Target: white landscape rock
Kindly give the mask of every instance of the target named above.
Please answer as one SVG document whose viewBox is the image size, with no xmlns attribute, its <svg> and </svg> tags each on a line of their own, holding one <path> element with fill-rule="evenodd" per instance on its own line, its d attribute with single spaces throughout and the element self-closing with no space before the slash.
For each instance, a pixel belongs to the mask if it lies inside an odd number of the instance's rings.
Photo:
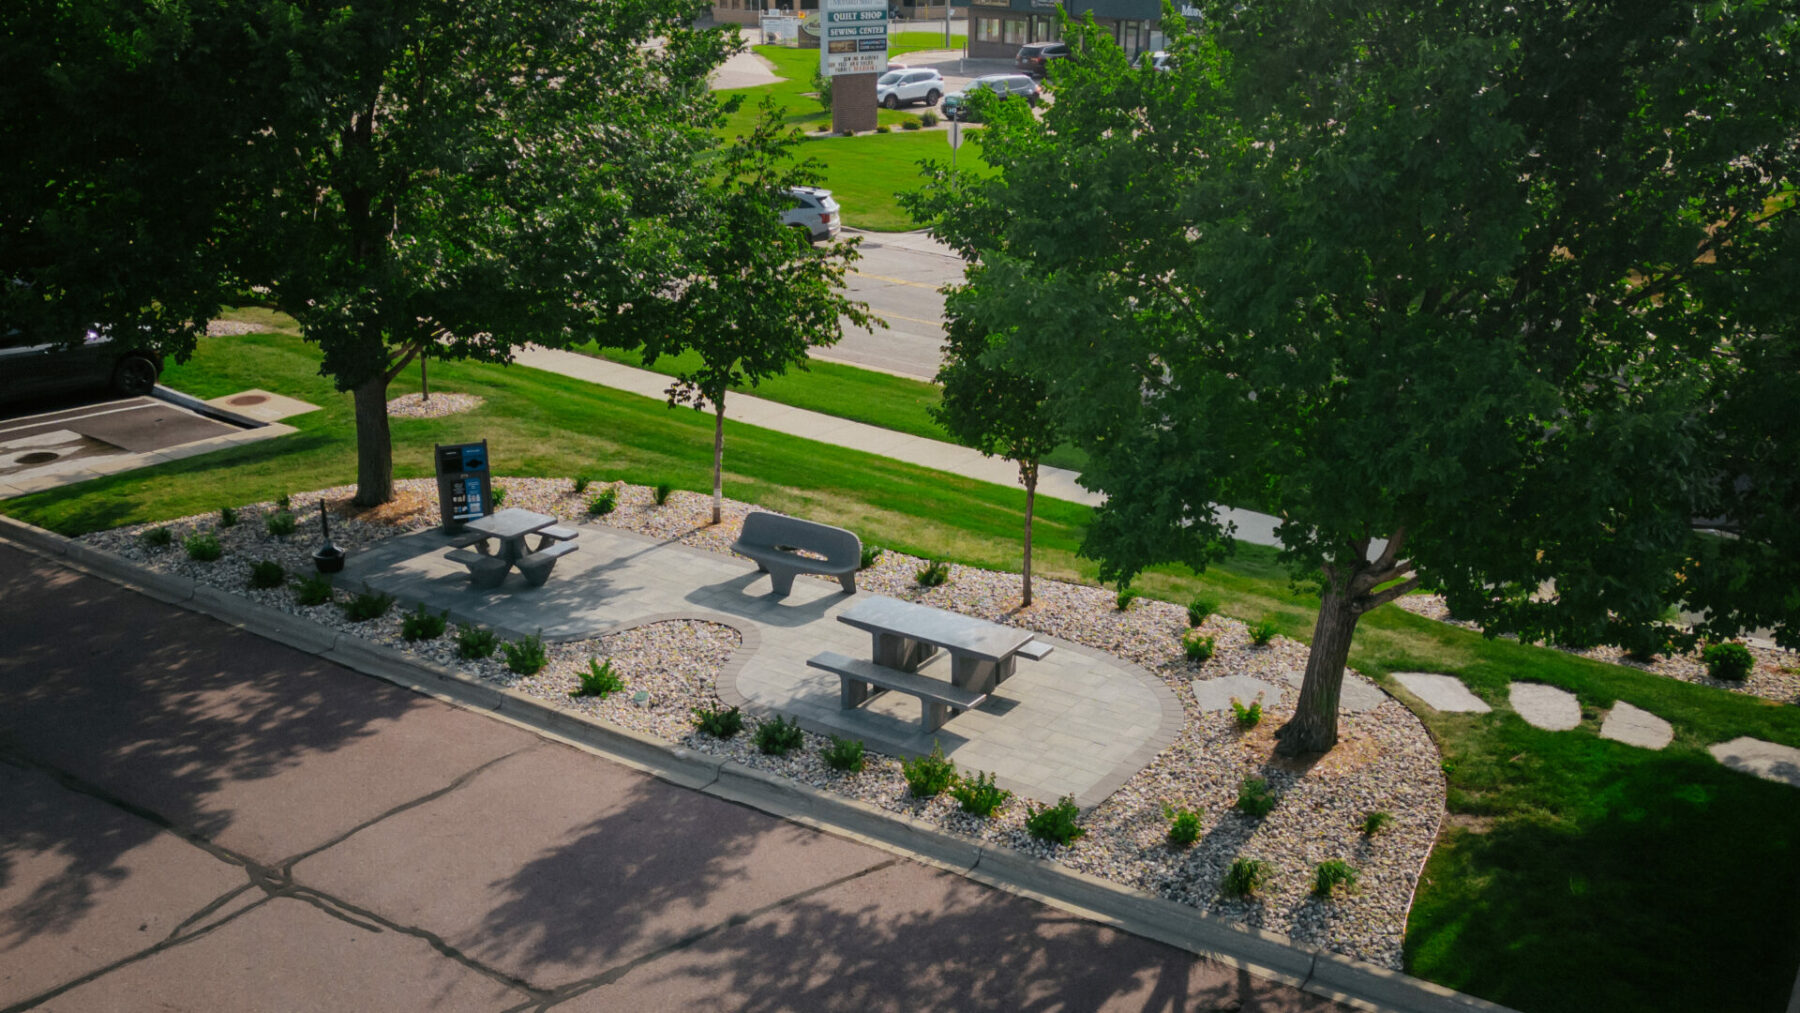
<svg viewBox="0 0 1800 1013">
<path fill-rule="evenodd" d="M 1709 747 L 1709 752 L 1722 764 L 1730 768 L 1772 781 L 1800 788 L 1800 749 L 1749 737 L 1741 737 Z"/>
<path fill-rule="evenodd" d="M 1434 709 L 1445 712 L 1488 713 L 1492 707 L 1473 694 L 1457 677 L 1442 674 L 1415 672 L 1397 672 L 1392 675 L 1401 685 Z"/>
<path fill-rule="evenodd" d="M 1663 719 L 1623 701 L 1617 701 L 1603 722 L 1600 733 L 1601 737 L 1652 750 L 1659 750 L 1667 746 L 1673 737 L 1673 727 Z"/>
<path fill-rule="evenodd" d="M 1581 720 L 1581 709 L 1577 698 L 1567 691 L 1540 683 L 1516 682 L 1510 686 L 1509 698 L 1511 706 L 1528 724 L 1541 729 L 1556 731 L 1569 730 L 1578 726 Z"/>
</svg>

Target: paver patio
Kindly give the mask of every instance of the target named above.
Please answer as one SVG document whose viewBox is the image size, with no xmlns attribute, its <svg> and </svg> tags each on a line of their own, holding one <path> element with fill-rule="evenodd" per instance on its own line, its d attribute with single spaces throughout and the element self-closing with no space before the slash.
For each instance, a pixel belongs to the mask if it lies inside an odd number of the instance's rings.
<svg viewBox="0 0 1800 1013">
<path fill-rule="evenodd" d="M 929 753 L 936 742 L 963 768 L 993 771 L 998 781 L 1022 796 L 1047 802 L 1069 794 L 1085 808 L 1099 803 L 1173 740 L 1185 716 L 1174 693 L 1150 673 L 1120 659 L 1051 637 L 1057 650 L 1043 661 L 1027 662 L 978 709 L 959 715 L 931 735 L 920 732 L 915 698 L 891 693 L 853 711 L 840 710 L 838 678 L 805 666 L 806 659 L 826 649 L 860 659 L 870 657 L 870 635 L 835 621 L 838 614 L 866 594 L 844 595 L 835 582 L 802 577 L 785 599 L 772 597 L 768 577 L 743 560 L 600 525 L 581 525 L 580 550 L 563 558 L 546 586 L 529 589 L 515 573 L 496 591 L 473 590 L 463 568 L 442 558 L 450 541 L 436 530 L 398 537 L 355 556 L 337 583 L 346 588 L 368 586 L 516 637 L 538 632 L 550 642 L 584 639 L 658 620 L 689 619 L 728 624 L 742 633 L 743 643 L 718 679 L 717 692 L 725 704 L 792 717 L 811 730 L 854 737 L 883 752 L 904 756 Z M 947 678 L 947 659 L 938 658 L 923 671 Z"/>
</svg>

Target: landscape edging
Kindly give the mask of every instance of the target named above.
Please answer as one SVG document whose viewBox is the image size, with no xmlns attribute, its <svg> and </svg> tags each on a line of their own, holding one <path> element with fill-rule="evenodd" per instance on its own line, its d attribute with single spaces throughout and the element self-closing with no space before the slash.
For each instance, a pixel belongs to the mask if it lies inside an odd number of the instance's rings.
<svg viewBox="0 0 1800 1013">
<path fill-rule="evenodd" d="M 518 724 L 591 749 L 670 782 L 813 826 L 863 837 L 992 886 L 1075 909 L 1106 924 L 1281 981 L 1322 997 L 1368 1009 L 1448 1013 L 1475 1010 L 1510 1013 L 1510 1009 L 1406 974 L 1301 944 L 1277 933 L 1240 926 L 1162 898 L 1007 849 L 951 835 L 924 822 L 623 729 L 587 719 L 516 692 L 472 679 L 443 666 L 358 637 L 329 633 L 329 647 L 296 626 L 288 613 L 181 578 L 149 571 L 126 559 L 1 514 L 0 538 L 58 558 L 67 565 L 365 674 L 460 706 L 492 712 Z M 956 857 L 966 852 L 974 856 L 968 863 Z"/>
</svg>

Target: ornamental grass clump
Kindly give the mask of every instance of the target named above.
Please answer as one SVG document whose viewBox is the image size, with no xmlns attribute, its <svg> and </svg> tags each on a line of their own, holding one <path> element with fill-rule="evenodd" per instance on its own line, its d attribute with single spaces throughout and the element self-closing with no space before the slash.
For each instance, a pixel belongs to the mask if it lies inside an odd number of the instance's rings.
<svg viewBox="0 0 1800 1013">
<path fill-rule="evenodd" d="M 1339 892 L 1353 892 L 1360 876 L 1357 870 L 1341 859 L 1332 859 L 1320 863 L 1316 866 L 1312 892 L 1317 897 L 1329 899 Z"/>
<path fill-rule="evenodd" d="M 591 483 L 591 478 L 584 474 L 578 474 L 572 480 L 572 493 L 578 496 L 584 494 Z"/>
<path fill-rule="evenodd" d="M 166 527 L 157 527 L 142 532 L 139 537 L 140 541 L 146 546 L 153 549 L 167 548 L 174 543 L 174 534 L 172 530 Z"/>
<path fill-rule="evenodd" d="M 187 556 L 193 560 L 203 562 L 213 562 L 221 558 L 223 550 L 219 538 L 209 533 L 195 533 L 184 540 L 184 546 Z"/>
<path fill-rule="evenodd" d="M 657 485 L 653 492 L 653 500 L 656 506 L 664 506 L 673 491 L 673 487 L 670 483 L 664 482 Z"/>
<path fill-rule="evenodd" d="M 754 736 L 755 745 L 764 755 L 784 756 L 803 745 L 804 741 L 803 733 L 796 721 L 792 721 L 779 716 L 758 726 Z"/>
<path fill-rule="evenodd" d="M 588 513 L 593 516 L 604 516 L 613 512 L 617 504 L 617 489 L 609 488 L 602 491 L 588 502 Z"/>
<path fill-rule="evenodd" d="M 1266 647 L 1277 633 L 1277 628 L 1273 620 L 1265 618 L 1249 627 L 1248 631 L 1251 641 L 1258 647 Z"/>
<path fill-rule="evenodd" d="M 1055 805 L 1039 807 L 1035 806 L 1029 807 L 1025 827 L 1033 837 L 1059 845 L 1068 845 L 1086 835 L 1086 830 L 1078 825 L 1080 810 L 1070 795 L 1064 795 Z"/>
<path fill-rule="evenodd" d="M 723 740 L 732 738 L 743 729 L 743 718 L 739 708 L 735 706 L 722 710 L 710 708 L 694 708 L 692 712 L 696 728 L 704 734 Z"/>
<path fill-rule="evenodd" d="M 547 651 L 539 633 L 523 637 L 516 641 L 508 641 L 501 644 L 501 649 L 507 668 L 516 674 L 524 676 L 533 675 L 544 668 L 548 661 Z"/>
<path fill-rule="evenodd" d="M 467 622 L 457 624 L 455 642 L 458 657 L 463 660 L 475 660 L 487 658 L 493 655 L 499 644 L 499 638 L 493 631 L 479 628 Z"/>
<path fill-rule="evenodd" d="M 1384 811 L 1372 811 L 1366 815 L 1361 825 L 1361 831 L 1366 836 L 1373 836 L 1394 823 L 1394 816 Z"/>
<path fill-rule="evenodd" d="M 846 773 L 859 773 L 864 769 L 866 762 L 866 751 L 864 743 L 860 740 L 844 739 L 832 734 L 827 747 L 821 752 L 821 760 L 831 769 Z"/>
<path fill-rule="evenodd" d="M 934 742 L 934 749 L 929 756 L 913 758 L 902 762 L 902 772 L 908 786 L 909 793 L 916 799 L 927 799 L 935 797 L 952 787 L 958 781 L 955 763 L 944 756 L 940 745 Z"/>
<path fill-rule="evenodd" d="M 395 598 L 391 595 L 371 590 L 365 585 L 364 590 L 352 596 L 342 603 L 341 607 L 346 618 L 352 622 L 366 622 L 380 617 L 386 614 L 395 602 Z"/>
<path fill-rule="evenodd" d="M 265 518 L 265 528 L 270 535 L 279 538 L 284 538 L 293 534 L 297 526 L 295 516 L 290 512 L 283 510 L 270 515 Z"/>
<path fill-rule="evenodd" d="M 579 697 L 592 696 L 602 699 L 624 688 L 624 682 L 614 668 L 610 660 L 590 659 L 588 670 L 576 672 L 580 684 L 570 695 Z"/>
<path fill-rule="evenodd" d="M 1181 641 L 1184 654 L 1188 660 L 1197 664 L 1203 664 L 1213 657 L 1216 647 L 1216 638 L 1211 635 L 1203 635 L 1193 629 L 1183 634 Z"/>
<path fill-rule="evenodd" d="M 884 552 L 881 547 L 872 545 L 862 545 L 859 560 L 859 571 L 866 570 L 875 565 Z"/>
<path fill-rule="evenodd" d="M 1196 597 L 1186 605 L 1186 611 L 1188 622 L 1191 627 L 1197 627 L 1203 624 L 1208 617 L 1216 612 L 1219 606 L 1218 599 L 1210 597 Z"/>
<path fill-rule="evenodd" d="M 1262 818 L 1272 811 L 1276 802 L 1276 796 L 1265 778 L 1251 777 L 1242 782 L 1235 805 L 1238 810 L 1254 818 Z"/>
<path fill-rule="evenodd" d="M 1255 699 L 1247 706 L 1235 697 L 1230 698 L 1229 702 L 1240 730 L 1250 730 L 1260 724 L 1263 716 L 1262 695 L 1260 692 Z"/>
<path fill-rule="evenodd" d="M 1270 863 L 1259 859 L 1247 858 L 1239 858 L 1233 862 L 1224 879 L 1223 890 L 1228 896 L 1241 897 L 1252 897 L 1264 888 L 1272 880 L 1274 871 Z"/>
<path fill-rule="evenodd" d="M 228 506 L 222 506 L 219 512 L 219 526 L 222 528 L 228 528 L 234 526 L 238 523 L 238 514 L 235 508 Z"/>
<path fill-rule="evenodd" d="M 404 640 L 414 642 L 437 639 L 446 631 L 448 620 L 448 611 L 432 614 L 421 601 L 412 612 L 403 615 L 401 623 L 401 635 Z"/>
<path fill-rule="evenodd" d="M 300 606 L 310 607 L 320 606 L 331 602 L 334 596 L 333 586 L 330 580 L 322 576 L 315 575 L 299 578 L 294 585 L 294 598 Z"/>
<path fill-rule="evenodd" d="M 1115 608 L 1121 612 L 1129 610 L 1133 602 L 1141 596 L 1141 592 L 1127 586 L 1122 586 L 1117 593 L 1115 600 Z"/>
<path fill-rule="evenodd" d="M 1013 797 L 1011 792 L 996 785 L 992 773 L 977 772 L 975 778 L 961 777 L 948 791 L 957 800 L 962 811 L 981 818 L 990 818 L 1002 808 Z"/>
<path fill-rule="evenodd" d="M 949 580 L 949 567 L 946 561 L 940 560 L 929 560 L 926 566 L 915 572 L 915 578 L 919 587 L 934 588 L 946 584 Z"/>
<path fill-rule="evenodd" d="M 280 586 L 285 582 L 287 574 L 282 564 L 274 560 L 260 560 L 251 565 L 248 580 L 249 587 L 257 589 L 272 589 Z"/>
<path fill-rule="evenodd" d="M 1203 809 L 1197 808 L 1193 809 L 1165 807 L 1164 814 L 1170 821 L 1166 836 L 1167 843 L 1171 848 L 1182 850 L 1191 847 L 1199 839 L 1202 823 Z"/>
</svg>

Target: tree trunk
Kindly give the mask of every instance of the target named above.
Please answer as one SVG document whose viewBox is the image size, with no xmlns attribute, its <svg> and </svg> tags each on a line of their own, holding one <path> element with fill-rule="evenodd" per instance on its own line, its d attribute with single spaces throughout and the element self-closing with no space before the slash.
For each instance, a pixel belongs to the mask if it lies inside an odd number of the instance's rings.
<svg viewBox="0 0 1800 1013">
<path fill-rule="evenodd" d="M 421 366 L 422 402 L 428 402 L 430 398 L 427 369 L 427 356 L 421 353 L 419 359 Z"/>
<path fill-rule="evenodd" d="M 714 401 L 715 411 L 715 431 L 713 451 L 713 497 L 712 524 L 717 525 L 722 521 L 722 474 L 723 428 L 725 413 L 724 396 L 722 392 Z"/>
<path fill-rule="evenodd" d="M 364 508 L 376 506 L 393 499 L 392 451 L 386 396 L 387 381 L 381 372 L 353 388 L 358 464 L 357 493 L 353 501 L 354 505 Z"/>
<path fill-rule="evenodd" d="M 1038 480 L 1038 463 L 1034 460 L 1029 462 L 1020 462 L 1021 479 L 1026 490 L 1026 501 L 1025 505 L 1022 580 L 1022 596 L 1021 607 L 1029 607 L 1032 603 L 1032 540 L 1035 491 Z"/>
<path fill-rule="evenodd" d="M 1276 753 L 1283 756 L 1315 755 L 1329 751 L 1338 741 L 1338 706 L 1345 667 L 1355 628 L 1360 617 L 1354 598 L 1335 581 L 1328 579 L 1322 595 L 1306 670 L 1294 717 L 1278 731 Z"/>
</svg>

